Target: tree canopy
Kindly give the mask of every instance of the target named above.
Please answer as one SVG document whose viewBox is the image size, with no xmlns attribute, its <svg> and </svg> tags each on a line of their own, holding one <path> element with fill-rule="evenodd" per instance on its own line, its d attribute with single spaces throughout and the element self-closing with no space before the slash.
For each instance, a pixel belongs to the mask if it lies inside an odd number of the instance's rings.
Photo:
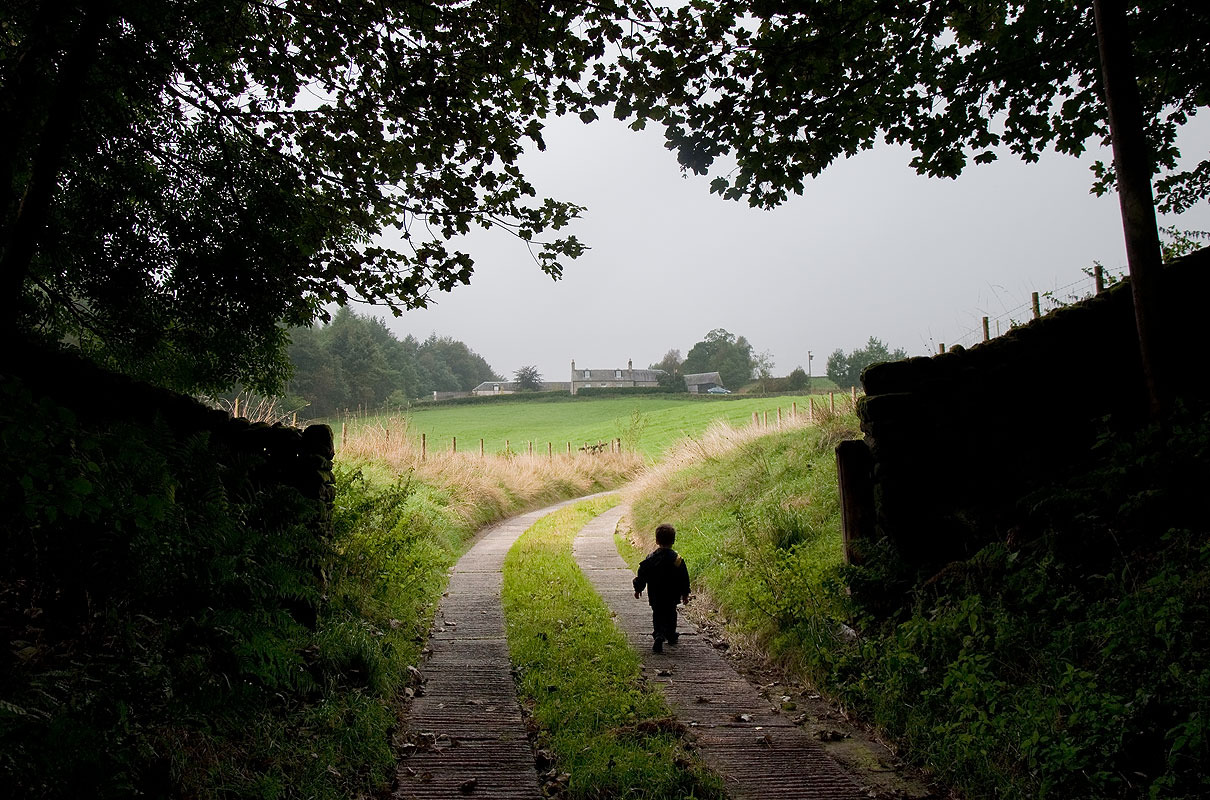
<svg viewBox="0 0 1210 800">
<path fill-rule="evenodd" d="M 376 408 L 430 395 L 434 391 L 470 391 L 481 382 L 500 379 L 487 362 L 462 342 L 434 334 L 422 342 L 409 335 L 400 340 L 391 333 L 380 319 L 359 315 L 343 307 L 333 317 L 330 324 L 290 331 L 289 357 L 293 374 L 287 388 L 292 404 L 305 405 L 309 416 L 331 416 L 347 408 Z"/>
<path fill-rule="evenodd" d="M 581 212 L 573 203 L 538 198 L 516 163 L 527 142 L 542 148 L 542 118 L 586 107 L 578 82 L 591 62 L 622 34 L 627 3 L 561 4 L 494 2 L 423 3 L 359 0 L 319 5 L 301 0 L 111 0 L 105 3 L 16 0 L 0 9 L 0 113 L 6 122 L 0 282 L 17 304 L 8 324 L 57 340 L 69 340 L 122 369 L 183 389 L 220 389 L 240 379 L 262 389 L 282 384 L 287 328 L 325 318 L 327 305 L 359 299 L 399 311 L 425 305 L 431 292 L 469 282 L 475 263 L 453 241 L 477 226 L 504 229 L 530 247 L 540 267 L 554 277 L 583 247 L 574 237 L 548 238 Z"/>
<path fill-rule="evenodd" d="M 826 367 L 827 376 L 840 387 L 846 389 L 860 385 L 862 370 L 873 364 L 905 359 L 907 355 L 905 349 L 897 348 L 893 351 L 884 343 L 872 335 L 864 348 L 857 349 L 847 354 L 839 348 L 829 356 Z"/>
<path fill-rule="evenodd" d="M 535 365 L 526 365 L 517 369 L 514 373 L 514 379 L 518 385 L 518 388 L 523 391 L 537 391 L 541 390 L 543 381 L 542 376 Z"/>
<path fill-rule="evenodd" d="M 704 175 L 717 167 L 711 191 L 758 206 L 777 206 L 839 157 L 849 157 L 882 141 L 907 145 L 914 153 L 910 164 L 922 174 L 954 178 L 971 163 L 993 162 L 1004 150 L 1032 162 L 1047 148 L 1074 155 L 1107 140 L 1108 129 L 1092 5 L 1061 0 L 1006 0 L 991 3 L 858 0 L 810 0 L 792 5 L 716 0 L 690 3 L 661 13 L 661 26 L 621 62 L 626 72 L 619 84 L 618 113 L 640 125 L 652 120 L 664 125 L 667 143 L 685 168 Z M 1181 211 L 1210 195 L 1210 157 L 1190 169 L 1177 169 L 1176 133 L 1187 119 L 1210 102 L 1210 5 L 1146 0 L 1131 5 L 1130 18 L 1136 65 L 1161 210 Z M 1099 193 L 1113 187 L 1113 167 L 1098 163 L 1094 187 Z"/>
<path fill-rule="evenodd" d="M 753 378 L 754 360 L 751 346 L 745 337 L 732 334 L 724 329 L 719 328 L 710 331 L 703 340 L 695 344 L 687 354 L 681 368 L 682 374 L 694 374 L 718 371 L 724 385 L 734 389 L 742 387 Z"/>
</svg>

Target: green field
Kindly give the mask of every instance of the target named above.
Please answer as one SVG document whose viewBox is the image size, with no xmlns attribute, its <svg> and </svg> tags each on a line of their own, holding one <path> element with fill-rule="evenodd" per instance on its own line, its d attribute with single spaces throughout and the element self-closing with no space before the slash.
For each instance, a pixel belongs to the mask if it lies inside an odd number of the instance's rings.
<svg viewBox="0 0 1210 800">
<path fill-rule="evenodd" d="M 532 440 L 536 452 L 544 452 L 548 442 L 560 453 L 570 441 L 573 447 L 619 438 L 627 445 L 654 459 L 683 437 L 698 435 L 718 418 L 738 427 L 750 423 L 753 413 L 768 415 L 769 425 L 775 426 L 778 407 L 787 418 L 796 402 L 799 414 L 805 413 L 807 396 L 782 396 L 758 398 L 710 398 L 681 395 L 639 395 L 632 397 L 572 398 L 559 402 L 528 402 L 522 399 L 463 406 L 414 407 L 395 416 L 383 415 L 347 419 L 348 433 L 353 436 L 361 425 L 390 425 L 395 436 L 406 420 L 407 436 L 417 444 L 424 433 L 430 449 L 449 449 L 452 436 L 457 436 L 459 451 L 477 450 L 481 438 L 488 453 L 503 452 L 506 440 L 514 453 L 524 453 Z M 817 409 L 829 403 L 827 396 L 814 395 Z M 846 393 L 836 396 L 837 405 L 850 401 Z M 334 421 L 339 439 L 341 420 Z"/>
</svg>

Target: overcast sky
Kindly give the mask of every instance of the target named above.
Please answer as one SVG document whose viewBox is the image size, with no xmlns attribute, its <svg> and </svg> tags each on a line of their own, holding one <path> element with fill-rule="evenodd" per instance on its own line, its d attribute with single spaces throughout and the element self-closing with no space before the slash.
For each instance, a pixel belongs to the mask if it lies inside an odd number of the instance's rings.
<svg viewBox="0 0 1210 800">
<path fill-rule="evenodd" d="M 636 133 L 608 118 L 587 126 L 572 118 L 552 121 L 546 131 L 547 152 L 529 154 L 521 164 L 539 193 L 589 207 L 572 231 L 592 248 L 555 282 L 540 271 L 520 241 L 501 233 L 474 236 L 466 245 L 478 263 L 471 285 L 435 297 L 433 307 L 386 320 L 393 332 L 424 338 L 432 332 L 462 340 L 507 378 L 521 365 L 536 365 L 545 379 L 567 381 L 572 358 L 579 368 L 647 367 L 675 347 L 683 356 L 714 327 L 747 337 L 757 352 L 770 351 L 778 376 L 807 363 L 808 350 L 814 353 L 811 374 L 822 375 L 830 352 L 859 348 L 872 335 L 915 356 L 935 352 L 939 343 L 975 343 L 985 314 L 1006 329 L 1009 318 L 1027 319 L 1030 293 L 1091 285 L 1080 270 L 1098 260 L 1109 269 L 1124 270 L 1125 256 L 1116 196 L 1090 196 L 1092 155 L 1082 160 L 1052 154 L 1031 165 L 1006 157 L 991 165 L 971 167 L 956 181 L 916 176 L 905 150 L 884 146 L 833 165 L 800 196 L 773 211 L 762 211 L 708 194 L 708 178 L 683 177 L 658 128 Z M 1182 136 L 1182 150 L 1191 161 L 1210 150 L 1210 120 L 1195 119 Z M 1204 202 L 1195 210 L 1160 222 L 1185 229 L 1210 230 L 1210 210 Z"/>
</svg>

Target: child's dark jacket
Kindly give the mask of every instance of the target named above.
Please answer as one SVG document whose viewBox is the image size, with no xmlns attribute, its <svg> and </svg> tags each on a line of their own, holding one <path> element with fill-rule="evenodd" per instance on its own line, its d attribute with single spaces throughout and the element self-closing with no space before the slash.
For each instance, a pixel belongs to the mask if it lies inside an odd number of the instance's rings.
<svg viewBox="0 0 1210 800">
<path fill-rule="evenodd" d="M 660 606 L 675 606 L 681 598 L 689 594 L 690 586 L 688 571 L 683 559 L 672 548 L 659 548 L 653 552 L 640 563 L 638 572 L 633 582 L 634 590 L 641 593 L 647 587 L 649 604 L 653 607 Z"/>
</svg>

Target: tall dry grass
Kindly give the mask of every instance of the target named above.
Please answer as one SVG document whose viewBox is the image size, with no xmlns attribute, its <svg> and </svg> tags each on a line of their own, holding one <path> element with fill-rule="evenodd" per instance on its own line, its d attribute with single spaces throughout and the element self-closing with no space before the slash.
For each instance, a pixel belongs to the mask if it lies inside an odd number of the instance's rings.
<svg viewBox="0 0 1210 800">
<path fill-rule="evenodd" d="M 720 420 L 713 423 L 699 436 L 686 436 L 667 451 L 663 459 L 642 471 L 625 489 L 627 500 L 632 501 L 646 492 L 657 491 L 677 472 L 702 463 L 712 461 L 754 440 L 776 433 L 813 427 L 837 432 L 837 441 L 851 435 L 855 402 L 849 395 L 837 396 L 834 411 L 829 405 L 815 406 L 809 416 L 804 410 L 794 416 L 784 415 L 778 423 L 763 424 L 763 420 L 736 427 Z"/>
<path fill-rule="evenodd" d="M 430 451 L 423 453 L 408 437 L 408 419 L 393 416 L 381 424 L 360 427 L 338 446 L 338 460 L 359 465 L 373 464 L 395 476 L 409 475 L 426 485 L 449 493 L 452 511 L 467 521 L 493 519 L 513 510 L 618 487 L 640 473 L 645 463 L 642 455 L 631 451 L 589 454 L 578 451 L 528 454 L 479 454 L 477 446 L 470 452 Z"/>
</svg>

